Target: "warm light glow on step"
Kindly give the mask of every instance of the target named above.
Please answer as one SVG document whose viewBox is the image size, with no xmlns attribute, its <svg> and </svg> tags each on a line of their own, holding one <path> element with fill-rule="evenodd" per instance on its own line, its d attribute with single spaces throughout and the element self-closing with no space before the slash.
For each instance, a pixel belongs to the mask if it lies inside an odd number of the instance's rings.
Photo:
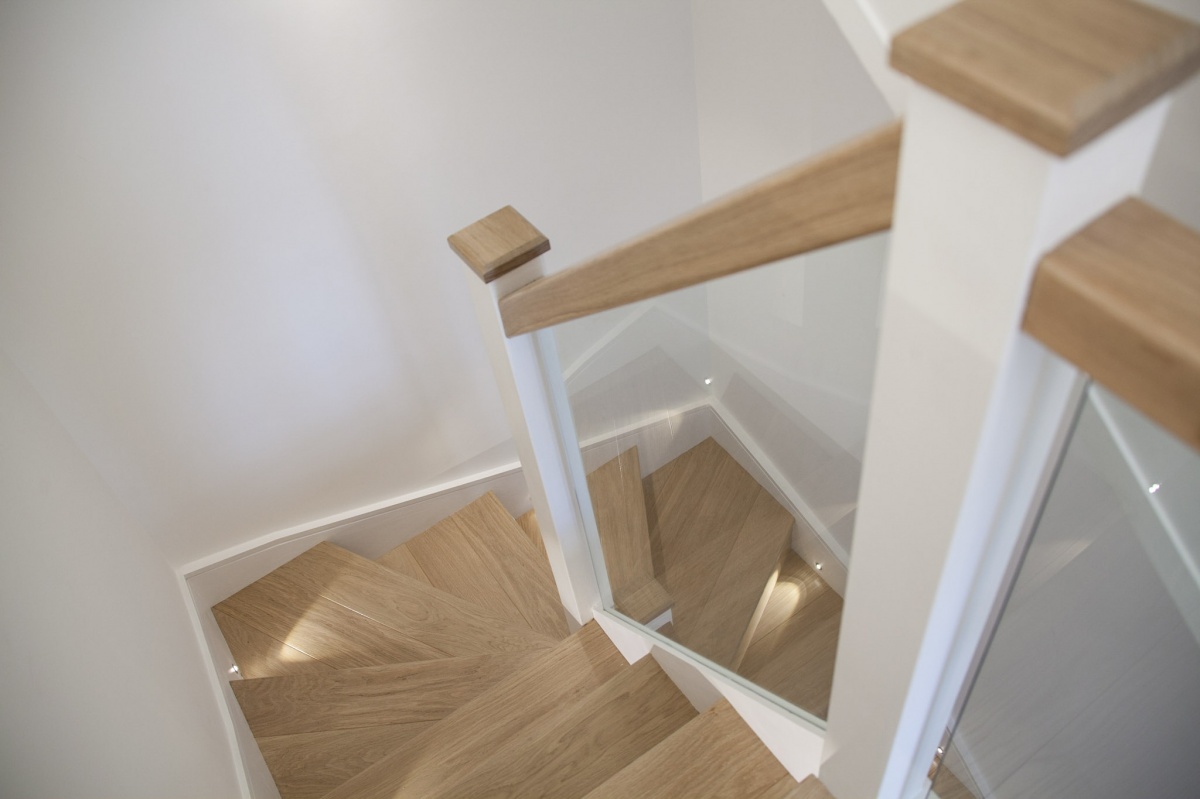
<svg viewBox="0 0 1200 799">
<path fill-rule="evenodd" d="M 822 562 L 817 562 L 814 564 L 814 568 L 818 571 L 822 570 L 823 566 Z"/>
</svg>

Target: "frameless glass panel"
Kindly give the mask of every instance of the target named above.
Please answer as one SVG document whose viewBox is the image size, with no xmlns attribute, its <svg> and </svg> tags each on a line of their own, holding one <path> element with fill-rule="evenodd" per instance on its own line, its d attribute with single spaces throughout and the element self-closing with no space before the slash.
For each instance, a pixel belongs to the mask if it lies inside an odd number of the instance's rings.
<svg viewBox="0 0 1200 799">
<path fill-rule="evenodd" d="M 578 488 L 594 517 L 593 537 L 612 609 L 659 632 L 719 667 L 741 675 L 819 719 L 827 712 L 855 512 L 878 333 L 878 312 L 888 235 L 881 234 L 557 326 L 551 331 L 554 369 L 572 424 L 584 475 Z"/>
<path fill-rule="evenodd" d="M 1097 799 L 1124 797 L 1192 797 L 1200 784 L 1200 546 L 1200 456 L 1105 391 L 1090 388 L 1008 600 L 932 786 L 939 797 Z"/>
</svg>

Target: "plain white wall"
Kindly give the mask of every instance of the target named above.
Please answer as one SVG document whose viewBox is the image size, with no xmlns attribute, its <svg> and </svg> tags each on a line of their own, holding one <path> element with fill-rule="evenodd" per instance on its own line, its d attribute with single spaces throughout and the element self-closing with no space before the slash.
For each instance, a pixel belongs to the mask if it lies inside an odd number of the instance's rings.
<svg viewBox="0 0 1200 799">
<path fill-rule="evenodd" d="M 251 538 L 435 484 L 448 475 L 510 462 L 515 456 L 463 283 L 465 270 L 444 244 L 446 235 L 509 202 L 552 237 L 551 264 L 563 266 L 696 204 L 699 195 L 689 4 L 685 2 L 440 2 L 324 1 L 40 3 L 27 0 L 0 6 L 0 341 L 120 500 L 177 567 Z"/>
<path fill-rule="evenodd" d="M 0 564 L 0 794 L 12 797 L 233 797 L 239 794 L 231 753 L 200 650 L 187 615 L 180 585 L 157 545 L 123 508 L 7 356 L 0 352 L 0 529 L 4 546 Z"/>
</svg>

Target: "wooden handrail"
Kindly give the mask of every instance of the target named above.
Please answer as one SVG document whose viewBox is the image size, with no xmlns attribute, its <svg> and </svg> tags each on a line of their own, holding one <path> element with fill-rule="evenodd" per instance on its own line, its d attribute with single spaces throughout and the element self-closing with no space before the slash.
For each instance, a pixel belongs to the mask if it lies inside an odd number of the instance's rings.
<svg viewBox="0 0 1200 799">
<path fill-rule="evenodd" d="M 891 66 L 1053 153 L 1068 155 L 1183 81 L 1200 67 L 1200 27 L 1178 17 L 1131 0 L 964 0 L 898 34 L 891 45 Z"/>
<path fill-rule="evenodd" d="M 544 277 L 500 299 L 499 309 L 508 336 L 525 333 L 697 284 L 747 269 L 890 228 L 899 156 L 901 126 L 898 121 L 811 160 L 770 177 L 566 271 Z"/>
<path fill-rule="evenodd" d="M 1133 199 L 1122 202 L 1044 257 L 1040 263 L 1029 296 L 1022 329 L 1192 446 L 1200 450 L 1200 234 L 1141 201 Z"/>
</svg>

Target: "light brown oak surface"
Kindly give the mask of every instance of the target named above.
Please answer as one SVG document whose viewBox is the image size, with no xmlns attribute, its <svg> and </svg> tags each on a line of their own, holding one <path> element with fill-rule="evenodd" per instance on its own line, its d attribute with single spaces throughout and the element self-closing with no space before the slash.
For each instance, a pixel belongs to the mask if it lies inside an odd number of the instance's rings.
<svg viewBox="0 0 1200 799">
<path fill-rule="evenodd" d="M 441 799 L 487 795 L 493 799 L 573 799 L 586 794 L 696 716 L 696 711 L 651 657 L 647 657 L 621 671 L 571 707 L 555 725 L 537 735 L 518 735 L 492 752 L 463 777 L 446 782 L 430 796 Z"/>
<path fill-rule="evenodd" d="M 721 700 L 587 795 L 588 799 L 677 799 L 681 797 L 756 797 L 787 778 L 786 771 L 745 724 L 725 699 Z"/>
<path fill-rule="evenodd" d="M 490 282 L 550 249 L 550 241 L 518 212 L 510 206 L 506 206 L 448 237 L 450 248 L 485 282 Z"/>
<path fill-rule="evenodd" d="M 1200 235 L 1141 201 L 1132 199 L 1122 202 L 1044 257 L 1039 265 L 1030 292 L 1023 323 L 1024 330 L 1193 447 L 1200 449 Z"/>
<path fill-rule="evenodd" d="M 283 799 L 318 799 L 341 783 L 401 746 L 435 722 L 415 722 L 411 723 L 261 738 L 256 741 Z"/>
<path fill-rule="evenodd" d="M 334 667 L 313 658 L 302 651 L 284 643 L 224 612 L 214 609 L 214 616 L 228 645 L 240 675 L 245 678 L 283 676 L 291 674 L 332 671 Z"/>
<path fill-rule="evenodd" d="M 1200 67 L 1200 27 L 1149 6 L 1129 0 L 963 0 L 897 35 L 891 46 L 892 67 L 1054 153 L 1067 155 L 1186 79 Z"/>
<path fill-rule="evenodd" d="M 510 337 L 651 297 L 889 228 L 892 218 L 901 128 L 897 122 L 721 199 L 575 267 L 544 277 L 502 298 L 498 304 L 506 332 Z"/>
<path fill-rule="evenodd" d="M 638 621 L 646 622 L 664 613 L 672 604 L 670 596 L 655 578 L 638 450 L 635 445 L 587 475 L 587 480 L 609 580 L 617 610 Z"/>
<path fill-rule="evenodd" d="M 412 663 L 333 671 L 328 673 L 234 681 L 230 684 L 255 737 L 264 737 L 438 720 L 538 656 L 544 650 L 532 650 L 514 654 L 451 658 Z"/>
<path fill-rule="evenodd" d="M 553 728 L 574 704 L 628 665 L 593 621 L 532 663 L 458 709 L 435 726 L 330 792 L 327 799 L 399 799 L 403 797 L 424 797 L 517 735 L 537 736 Z"/>
</svg>

